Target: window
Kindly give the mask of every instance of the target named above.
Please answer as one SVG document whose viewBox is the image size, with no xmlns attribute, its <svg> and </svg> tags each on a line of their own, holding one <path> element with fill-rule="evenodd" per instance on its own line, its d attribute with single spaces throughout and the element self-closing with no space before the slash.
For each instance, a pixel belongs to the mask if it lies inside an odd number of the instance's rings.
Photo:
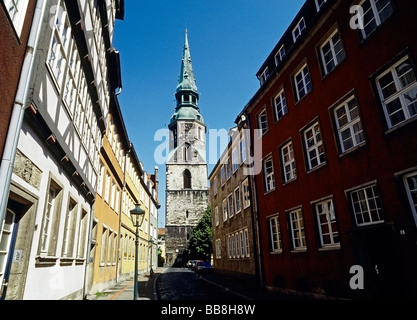
<svg viewBox="0 0 417 320">
<path fill-rule="evenodd" d="M 336 217 L 332 198 L 326 200 L 322 201 L 315 204 L 314 207 L 319 234 L 320 240 L 320 244 L 321 248 L 336 246 L 338 247 L 340 246 L 340 242 L 338 229 L 336 221 Z"/>
<path fill-rule="evenodd" d="M 295 158 L 294 154 L 292 141 L 290 141 L 282 147 L 280 149 L 281 162 L 283 178 L 284 183 L 288 182 L 294 179 L 296 179 L 297 175 L 296 168 Z"/>
<path fill-rule="evenodd" d="M 310 92 L 312 88 L 308 69 L 307 64 L 304 64 L 300 69 L 295 75 L 294 77 L 294 81 L 296 96 L 296 100 L 298 101 L 302 99 L 306 94 Z"/>
<path fill-rule="evenodd" d="M 110 192 L 110 188 L 111 178 L 108 172 L 106 174 L 105 194 L 104 200 L 108 203 L 109 203 Z"/>
<path fill-rule="evenodd" d="M 247 177 L 242 183 L 243 202 L 244 209 L 250 206 L 250 198 L 249 181 Z"/>
<path fill-rule="evenodd" d="M 77 204 L 74 200 L 70 198 L 66 216 L 64 234 L 63 239 L 62 252 L 61 256 L 65 258 L 70 258 L 74 256 L 74 244 L 76 228 L 77 210 Z"/>
<path fill-rule="evenodd" d="M 235 208 L 235 210 L 236 214 L 240 212 L 241 210 L 241 204 L 240 189 L 238 186 L 234 191 Z"/>
<path fill-rule="evenodd" d="M 275 64 L 277 67 L 279 63 L 281 63 L 285 55 L 285 49 L 284 45 L 282 45 L 275 56 Z"/>
<path fill-rule="evenodd" d="M 314 124 L 305 130 L 303 136 L 304 136 L 305 152 L 306 150 L 308 170 L 311 170 L 320 165 L 325 163 L 325 156 L 324 147 L 321 134 L 319 123 L 315 122 Z"/>
<path fill-rule="evenodd" d="M 381 24 L 393 13 L 393 9 L 390 0 L 367 0 L 359 4 L 362 6 L 364 14 L 362 18 L 363 25 L 363 29 L 361 29 L 363 39 L 367 37 Z"/>
<path fill-rule="evenodd" d="M 55 18 L 54 30 L 53 32 L 51 44 L 49 50 L 47 61 L 52 72 L 59 87 L 63 78 L 63 70 L 65 66 L 66 57 L 66 53 L 68 46 L 71 32 L 70 29 L 70 24 L 67 17 L 62 0 L 59 6 L 57 6 Z"/>
<path fill-rule="evenodd" d="M 190 157 L 189 158 L 190 152 L 189 154 L 190 150 L 190 144 L 186 143 L 184 147 L 183 148 L 183 157 L 184 161 L 188 161 Z"/>
<path fill-rule="evenodd" d="M 225 167 L 223 164 L 221 167 L 221 183 L 222 187 L 224 185 L 226 180 L 225 177 Z"/>
<path fill-rule="evenodd" d="M 274 97 L 273 102 L 273 110 L 274 122 L 275 122 L 279 120 L 287 113 L 287 106 L 286 101 L 285 94 L 284 90 L 282 90 Z"/>
<path fill-rule="evenodd" d="M 78 243 L 77 258 L 80 259 L 85 259 L 85 253 L 86 245 L 88 234 L 87 235 L 88 221 L 88 215 L 87 211 L 83 209 L 82 212 L 79 224 L 79 228 Z"/>
<path fill-rule="evenodd" d="M 270 156 L 263 161 L 263 171 L 265 187 L 265 192 L 268 192 L 274 189 L 275 189 L 275 181 L 273 165 L 273 161 L 272 156 Z"/>
<path fill-rule="evenodd" d="M 228 207 L 229 217 L 232 217 L 234 215 L 233 204 L 233 198 L 232 194 L 229 194 L 228 197 Z"/>
<path fill-rule="evenodd" d="M 317 11 L 317 12 L 320 11 L 321 7 L 325 4 L 327 0 L 315 0 Z"/>
<path fill-rule="evenodd" d="M 215 208 L 215 226 L 218 226 L 219 224 L 219 211 L 217 205 Z"/>
<path fill-rule="evenodd" d="M 361 120 L 359 112 L 359 108 L 355 97 L 353 96 L 339 106 L 334 109 L 334 115 L 337 132 L 338 140 L 341 153 L 343 153 L 352 148 L 359 145 L 365 141 L 365 137 Z"/>
<path fill-rule="evenodd" d="M 107 242 L 107 233 L 108 229 L 104 226 L 103 226 L 101 238 L 101 242 L 100 259 L 100 266 L 104 266 L 106 262 Z"/>
<path fill-rule="evenodd" d="M 243 233 L 244 235 L 244 243 L 245 255 L 246 257 L 250 257 L 250 253 L 249 240 L 249 236 L 248 229 L 244 229 Z"/>
<path fill-rule="evenodd" d="M 183 181 L 184 189 L 191 189 L 191 174 L 189 170 L 187 168 L 183 173 Z"/>
<path fill-rule="evenodd" d="M 306 28 L 305 22 L 303 16 L 301 19 L 293 30 L 292 32 L 294 44 L 296 42 L 297 38 L 301 35 L 302 31 Z"/>
<path fill-rule="evenodd" d="M 323 70 L 325 75 L 329 74 L 345 57 L 340 35 L 337 29 L 331 35 L 324 43 L 320 48 L 320 53 L 322 65 Z"/>
<path fill-rule="evenodd" d="M 260 76 L 260 84 L 263 85 L 263 83 L 267 80 L 269 76 L 269 73 L 268 66 L 262 73 Z"/>
<path fill-rule="evenodd" d="M 262 110 L 257 116 L 258 130 L 258 137 L 260 137 L 265 134 L 268 130 L 268 126 L 267 115 L 266 109 Z"/>
<path fill-rule="evenodd" d="M 279 215 L 278 215 L 268 219 L 269 230 L 270 236 L 271 253 L 277 253 L 282 252 L 281 231 L 279 219 Z"/>
<path fill-rule="evenodd" d="M 104 165 L 100 160 L 100 165 L 99 174 L 97 182 L 97 195 L 98 193 L 101 197 L 102 196 L 103 186 L 103 182 L 105 169 Z"/>
<path fill-rule="evenodd" d="M 243 133 L 240 142 L 240 155 L 241 163 L 243 163 L 245 162 L 247 157 L 246 150 L 246 142 L 245 133 Z"/>
<path fill-rule="evenodd" d="M 6 9 L 13 24 L 15 30 L 18 36 L 20 37 L 27 9 L 28 1 L 26 0 L 4 0 L 4 4 Z"/>
<path fill-rule="evenodd" d="M 116 185 L 115 183 L 112 179 L 111 184 L 111 189 L 110 202 L 110 206 L 113 210 L 114 208 L 115 201 Z"/>
<path fill-rule="evenodd" d="M 389 129 L 417 115 L 417 83 L 414 69 L 409 58 L 406 57 L 395 64 L 376 79 L 380 98 L 382 103 L 384 112 Z"/>
<path fill-rule="evenodd" d="M 414 173 L 409 174 L 404 177 L 404 181 L 409 201 L 413 215 L 415 221 L 417 226 L 417 172 L 412 172 Z"/>
<path fill-rule="evenodd" d="M 230 162 L 230 158 L 227 158 L 226 162 L 225 166 L 226 164 L 226 177 L 228 181 L 231 177 L 232 173 L 232 166 Z"/>
<path fill-rule="evenodd" d="M 223 215 L 223 221 L 226 221 L 228 217 L 227 206 L 227 199 L 224 199 L 222 203 Z"/>
<path fill-rule="evenodd" d="M 292 248 L 294 250 L 306 250 L 306 243 L 304 225 L 301 208 L 289 212 L 288 215 L 289 219 L 290 233 Z"/>
<path fill-rule="evenodd" d="M 382 207 L 381 201 L 375 184 L 352 191 L 349 194 L 355 220 L 357 226 L 363 226 L 383 222 Z"/>
<path fill-rule="evenodd" d="M 51 179 L 49 189 L 46 198 L 46 202 L 44 214 L 42 223 L 42 227 L 40 247 L 40 251 L 41 255 L 52 256 L 56 256 L 56 249 L 58 233 L 62 196 L 62 188 Z"/>
<path fill-rule="evenodd" d="M 236 172 L 239 166 L 239 162 L 238 157 L 237 149 L 238 148 L 234 147 L 232 153 L 232 159 L 233 173 Z"/>
</svg>

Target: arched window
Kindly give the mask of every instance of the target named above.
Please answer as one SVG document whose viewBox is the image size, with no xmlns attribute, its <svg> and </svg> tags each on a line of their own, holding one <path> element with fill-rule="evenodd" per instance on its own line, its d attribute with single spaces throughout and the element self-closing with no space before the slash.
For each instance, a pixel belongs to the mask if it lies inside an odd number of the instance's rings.
<svg viewBox="0 0 417 320">
<path fill-rule="evenodd" d="M 184 161 L 188 161 L 189 159 L 190 144 L 186 143 L 184 147 L 183 148 L 183 157 Z"/>
<path fill-rule="evenodd" d="M 191 187 L 191 174 L 189 170 L 187 168 L 183 173 L 184 189 L 190 189 Z"/>
</svg>

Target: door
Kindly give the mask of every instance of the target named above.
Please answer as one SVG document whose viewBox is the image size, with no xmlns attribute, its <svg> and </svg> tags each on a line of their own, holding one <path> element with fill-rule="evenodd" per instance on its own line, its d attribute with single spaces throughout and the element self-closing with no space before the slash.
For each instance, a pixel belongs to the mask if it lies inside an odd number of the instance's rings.
<svg viewBox="0 0 417 320">
<path fill-rule="evenodd" d="M 16 225 L 15 226 L 16 215 L 11 209 L 7 209 L 5 218 L 1 232 L 0 241 L 0 300 L 4 300 L 6 295 L 7 288 L 11 262 L 13 254 L 13 245 L 14 241 L 12 241 L 14 236 Z"/>
</svg>

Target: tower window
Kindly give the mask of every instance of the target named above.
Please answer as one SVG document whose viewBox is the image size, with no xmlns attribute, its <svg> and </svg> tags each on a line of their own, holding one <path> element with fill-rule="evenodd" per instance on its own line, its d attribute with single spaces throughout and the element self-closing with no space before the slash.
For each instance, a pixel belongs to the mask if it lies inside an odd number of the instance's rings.
<svg viewBox="0 0 417 320">
<path fill-rule="evenodd" d="M 183 157 L 184 161 L 188 161 L 189 158 L 190 144 L 186 143 L 184 147 L 183 148 Z"/>
<path fill-rule="evenodd" d="M 184 185 L 184 189 L 191 189 L 191 174 L 189 170 L 187 168 L 183 173 L 183 179 Z"/>
</svg>

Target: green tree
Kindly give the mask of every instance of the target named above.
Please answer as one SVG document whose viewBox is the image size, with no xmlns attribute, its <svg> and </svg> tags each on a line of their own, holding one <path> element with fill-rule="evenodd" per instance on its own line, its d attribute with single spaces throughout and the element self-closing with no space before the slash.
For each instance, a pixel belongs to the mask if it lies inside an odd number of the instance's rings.
<svg viewBox="0 0 417 320">
<path fill-rule="evenodd" d="M 199 222 L 191 231 L 189 241 L 189 245 L 190 257 L 195 259 L 208 260 L 210 259 L 212 251 L 212 226 L 211 221 L 212 221 L 210 204 L 205 211 L 204 214 Z"/>
</svg>

